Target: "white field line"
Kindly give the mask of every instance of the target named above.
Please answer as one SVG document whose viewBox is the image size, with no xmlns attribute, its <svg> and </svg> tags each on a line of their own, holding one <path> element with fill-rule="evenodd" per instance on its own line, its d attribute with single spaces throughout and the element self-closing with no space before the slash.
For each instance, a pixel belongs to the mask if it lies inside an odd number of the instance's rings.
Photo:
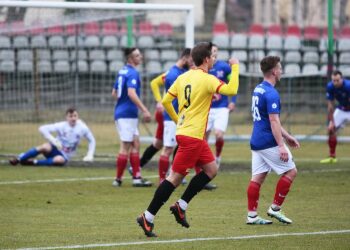
<svg viewBox="0 0 350 250">
<path fill-rule="evenodd" d="M 4 181 L 0 181 L 0 186 L 3 185 L 17 185 L 25 184 L 46 183 L 55 183 L 66 182 L 87 181 L 93 181 L 108 180 L 112 180 L 115 178 L 111 177 L 88 177 L 84 178 L 73 178 L 57 179 L 35 180 L 26 180 Z M 349 169 L 340 168 L 340 169 L 331 168 L 333 169 L 329 169 L 307 170 L 299 170 L 299 172 L 304 173 L 319 173 L 338 172 L 343 172 L 350 171 L 350 167 Z M 245 170 L 241 170 L 243 171 L 230 171 L 229 174 L 232 175 L 239 174 L 243 172 L 248 172 Z M 151 175 L 149 176 L 145 176 L 145 178 L 152 179 L 160 177 L 157 175 Z M 128 177 L 124 177 L 124 179 L 131 179 L 131 177 L 127 176 Z"/>
<path fill-rule="evenodd" d="M 0 181 L 0 185 L 10 185 L 23 184 L 42 183 L 51 183 L 66 182 L 85 181 L 90 181 L 109 180 L 113 180 L 114 178 L 110 176 L 108 177 L 94 177 L 78 178 L 74 178 L 56 179 L 36 180 L 27 180 L 7 181 Z M 150 175 L 152 176 L 147 176 L 147 178 L 158 178 L 158 175 Z M 124 179 L 131 179 L 131 177 L 124 177 Z"/>
<path fill-rule="evenodd" d="M 254 235 L 248 235 L 225 237 L 217 237 L 199 238 L 195 238 L 167 240 L 153 240 L 147 241 L 129 242 L 109 243 L 95 244 L 77 245 L 49 247 L 24 248 L 19 248 L 15 250 L 43 250 L 48 249 L 46 250 L 55 249 L 80 249 L 87 248 L 110 247 L 133 246 L 149 244 L 165 244 L 174 243 L 172 244 L 188 242 L 209 241 L 218 241 L 239 240 L 265 238 L 279 237 L 292 236 L 329 235 L 330 234 L 345 234 L 350 233 L 350 230 L 336 230 L 334 231 L 325 231 L 313 232 L 279 233 L 272 234 Z"/>
</svg>

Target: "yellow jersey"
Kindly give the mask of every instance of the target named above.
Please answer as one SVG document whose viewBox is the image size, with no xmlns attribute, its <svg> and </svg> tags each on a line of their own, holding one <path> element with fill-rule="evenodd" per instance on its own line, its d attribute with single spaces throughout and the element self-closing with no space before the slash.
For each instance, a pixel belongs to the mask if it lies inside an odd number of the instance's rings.
<svg viewBox="0 0 350 250">
<path fill-rule="evenodd" d="M 166 73 L 162 73 L 152 80 L 151 83 L 150 82 L 152 92 L 156 101 L 159 102 L 162 100 L 160 91 L 160 87 L 165 85 L 165 79 Z"/>
<path fill-rule="evenodd" d="M 231 66 L 232 68 L 232 76 L 228 84 L 221 81 L 214 76 L 209 74 L 201 69 L 193 69 L 179 76 L 167 92 L 162 101 L 164 108 L 177 125 L 176 135 L 183 135 L 199 139 L 204 139 L 205 135 L 208 118 L 213 95 L 214 93 L 218 93 L 226 95 L 236 95 L 237 93 L 239 82 L 239 64 L 235 64 Z M 175 98 L 178 98 L 178 115 L 175 111 L 170 102 Z"/>
</svg>

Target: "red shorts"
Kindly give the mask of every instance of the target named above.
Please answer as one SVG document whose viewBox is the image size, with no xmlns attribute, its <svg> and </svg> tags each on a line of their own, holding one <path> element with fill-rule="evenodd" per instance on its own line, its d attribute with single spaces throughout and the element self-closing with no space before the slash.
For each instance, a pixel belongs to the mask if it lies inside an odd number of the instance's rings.
<svg viewBox="0 0 350 250">
<path fill-rule="evenodd" d="M 156 131 L 155 138 L 159 140 L 163 140 L 164 123 L 163 114 L 164 113 L 160 111 L 156 111 L 155 114 L 155 119 L 157 122 L 157 127 Z"/>
<path fill-rule="evenodd" d="M 213 153 L 212 153 L 208 144 L 206 140 L 202 140 L 186 136 L 181 135 L 177 135 L 176 138 L 178 145 L 178 149 L 172 166 L 172 170 L 177 173 L 184 175 L 188 174 L 189 169 L 193 168 L 196 166 L 201 166 L 211 162 L 215 160 Z"/>
</svg>

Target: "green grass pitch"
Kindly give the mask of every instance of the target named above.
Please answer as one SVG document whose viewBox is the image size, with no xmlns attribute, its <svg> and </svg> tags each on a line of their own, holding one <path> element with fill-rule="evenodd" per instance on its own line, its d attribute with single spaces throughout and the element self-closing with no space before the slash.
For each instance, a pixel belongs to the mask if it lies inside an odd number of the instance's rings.
<svg viewBox="0 0 350 250">
<path fill-rule="evenodd" d="M 214 191 L 202 191 L 190 204 L 187 214 L 190 228 L 186 229 L 177 224 L 169 210 L 169 206 L 180 197 L 185 188 L 181 186 L 175 191 L 156 217 L 154 230 L 160 237 L 153 239 L 147 239 L 134 219 L 146 209 L 153 195 L 155 188 L 133 188 L 127 172 L 122 188 L 115 188 L 111 186 L 115 170 L 111 168 L 66 167 L 62 168 L 15 167 L 0 164 L 0 249 L 59 247 L 57 249 L 81 248 L 94 249 L 276 249 L 349 249 L 350 243 L 350 169 L 345 150 L 340 148 L 340 160 L 338 164 L 328 165 L 320 165 L 314 156 L 295 152 L 299 173 L 283 207 L 286 215 L 293 219 L 293 225 L 284 225 L 274 220 L 273 225 L 257 226 L 245 225 L 246 211 L 246 189 L 250 176 L 249 158 L 242 160 L 247 152 L 238 153 L 234 146 L 228 144 L 224 154 L 226 160 L 214 182 L 220 187 Z M 266 217 L 266 211 L 272 200 L 277 177 L 273 172 L 262 187 L 258 210 L 261 216 Z M 157 183 L 155 168 L 143 170 L 143 176 Z M 233 155 L 239 155 L 238 160 L 228 157 L 231 151 Z M 186 243 L 183 239 L 193 239 Z M 316 145 L 306 145 L 311 148 Z M 82 178 L 96 178 L 90 180 Z M 349 145 L 340 145 L 347 148 Z"/>
</svg>

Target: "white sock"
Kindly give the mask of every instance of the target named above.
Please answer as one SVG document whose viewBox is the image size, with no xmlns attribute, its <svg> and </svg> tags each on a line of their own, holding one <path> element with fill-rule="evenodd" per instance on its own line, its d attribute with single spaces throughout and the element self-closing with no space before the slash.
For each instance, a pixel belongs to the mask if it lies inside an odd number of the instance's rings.
<svg viewBox="0 0 350 250">
<path fill-rule="evenodd" d="M 186 210 L 188 205 L 189 204 L 185 201 L 181 199 L 178 200 L 179 205 L 182 210 Z"/>
<path fill-rule="evenodd" d="M 148 211 L 147 210 L 144 212 L 146 220 L 151 223 L 153 223 L 154 219 L 155 216 Z"/>
<path fill-rule="evenodd" d="M 275 204 L 272 204 L 271 206 L 272 210 L 277 211 L 278 211 L 282 208 L 281 207 Z"/>
<path fill-rule="evenodd" d="M 257 216 L 257 212 L 255 211 L 248 211 L 248 217 L 252 217 L 253 218 Z"/>
</svg>

